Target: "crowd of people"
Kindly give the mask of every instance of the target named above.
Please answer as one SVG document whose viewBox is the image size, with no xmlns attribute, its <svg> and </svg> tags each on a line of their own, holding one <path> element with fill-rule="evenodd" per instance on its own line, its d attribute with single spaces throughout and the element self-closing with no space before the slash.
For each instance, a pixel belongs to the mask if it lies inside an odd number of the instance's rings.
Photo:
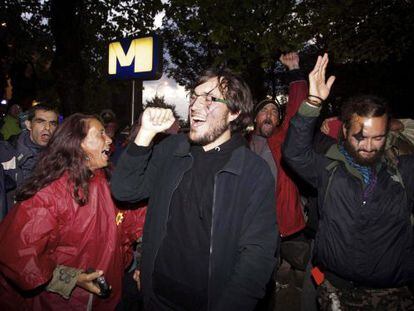
<svg viewBox="0 0 414 311">
<path fill-rule="evenodd" d="M 164 134 L 176 122 L 171 109 L 147 107 L 125 138 L 119 140 L 115 117 L 109 109 L 97 116 L 75 113 L 58 124 L 59 114 L 55 108 L 40 103 L 29 109 L 23 122 L 19 120 L 20 106 L 11 105 L 1 128 L 0 153 L 0 308 L 6 310 L 278 310 L 277 294 L 283 287 L 279 274 L 281 265 L 287 263 L 291 269 L 303 272 L 301 291 L 302 310 L 414 310 L 414 231 L 413 227 L 414 145 L 407 132 L 412 128 L 410 120 L 392 119 L 388 104 L 381 98 L 371 95 L 351 97 L 341 105 L 341 115 L 320 122 L 320 112 L 334 85 L 335 77 L 326 77 L 328 55 L 319 56 L 313 69 L 307 76 L 301 69 L 298 53 L 287 53 L 280 56 L 280 62 L 286 67 L 289 87 L 288 101 L 284 105 L 271 95 L 255 104 L 248 86 L 243 80 L 228 69 L 210 69 L 201 74 L 190 93 L 188 133 Z M 246 128 L 253 123 L 254 130 L 247 133 Z"/>
</svg>

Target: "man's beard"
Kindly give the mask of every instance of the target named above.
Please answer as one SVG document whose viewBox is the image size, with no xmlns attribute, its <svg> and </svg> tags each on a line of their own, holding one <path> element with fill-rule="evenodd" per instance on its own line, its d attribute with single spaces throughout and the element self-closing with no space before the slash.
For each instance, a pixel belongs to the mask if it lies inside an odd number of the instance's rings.
<svg viewBox="0 0 414 311">
<path fill-rule="evenodd" d="M 218 138 L 228 129 L 229 129 L 230 124 L 226 124 L 226 118 L 225 116 L 220 120 L 219 120 L 213 124 L 212 125 L 206 133 L 199 137 L 199 136 L 192 138 L 192 131 L 191 127 L 189 132 L 188 137 L 191 143 L 203 146 L 207 145 L 213 142 Z"/>
<path fill-rule="evenodd" d="M 385 144 L 378 150 L 374 150 L 371 152 L 375 153 L 372 157 L 368 158 L 362 157 L 359 153 L 359 151 L 366 151 L 362 149 L 356 149 L 346 140 L 345 139 L 344 146 L 347 151 L 351 156 L 356 163 L 363 166 L 372 166 L 376 164 L 381 158 L 384 153 Z"/>
<path fill-rule="evenodd" d="M 272 123 L 270 119 L 265 119 L 261 125 L 260 124 L 259 130 L 260 136 L 262 136 L 266 138 L 269 138 L 273 133 L 277 125 L 275 125 Z M 271 125 L 267 127 L 264 126 L 267 125 Z"/>
</svg>

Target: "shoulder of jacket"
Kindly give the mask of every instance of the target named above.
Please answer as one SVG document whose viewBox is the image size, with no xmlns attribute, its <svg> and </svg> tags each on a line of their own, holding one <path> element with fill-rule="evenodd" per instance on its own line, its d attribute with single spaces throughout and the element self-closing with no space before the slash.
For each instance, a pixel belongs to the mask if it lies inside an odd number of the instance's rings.
<svg viewBox="0 0 414 311">
<path fill-rule="evenodd" d="M 258 175 L 267 174 L 268 171 L 271 176 L 271 174 L 269 166 L 265 160 L 257 154 L 248 148 L 243 146 L 241 151 L 245 153 L 245 163 L 246 167 L 253 169 L 253 173 Z"/>
</svg>

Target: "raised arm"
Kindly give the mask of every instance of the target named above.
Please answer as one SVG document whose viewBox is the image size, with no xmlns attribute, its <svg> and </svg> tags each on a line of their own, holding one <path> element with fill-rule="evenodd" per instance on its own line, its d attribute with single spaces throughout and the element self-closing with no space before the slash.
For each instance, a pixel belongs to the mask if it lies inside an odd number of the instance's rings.
<svg viewBox="0 0 414 311">
<path fill-rule="evenodd" d="M 328 55 L 326 54 L 322 57 L 319 55 L 315 66 L 309 75 L 309 94 L 306 100 L 302 103 L 298 112 L 292 119 L 290 125 L 283 149 L 283 154 L 288 164 L 299 174 L 314 186 L 316 186 L 318 173 L 320 171 L 324 161 L 324 157 L 316 154 L 312 147 L 314 129 L 317 117 L 319 116 L 321 104 L 328 96 L 335 79 L 332 75 L 326 80 L 325 75 L 328 62 Z"/>
<path fill-rule="evenodd" d="M 297 112 L 302 101 L 307 97 L 308 87 L 306 80 L 306 78 L 300 68 L 299 62 L 300 60 L 298 53 L 294 52 L 290 52 L 292 53 L 282 54 L 279 60 L 289 71 L 289 97 L 286 109 L 284 120 L 277 134 L 279 140 L 283 141 L 286 135 L 289 125 L 290 120 Z"/>
<path fill-rule="evenodd" d="M 175 122 L 171 109 L 153 108 L 147 108 L 143 114 L 141 127 L 133 143 L 129 145 L 120 158 L 111 179 L 111 190 L 115 198 L 121 201 L 126 201 L 135 202 L 149 197 L 152 188 L 154 184 L 155 179 L 163 154 L 161 146 L 157 146 L 158 152 L 150 147 L 151 143 L 156 134 L 165 131 Z"/>
</svg>

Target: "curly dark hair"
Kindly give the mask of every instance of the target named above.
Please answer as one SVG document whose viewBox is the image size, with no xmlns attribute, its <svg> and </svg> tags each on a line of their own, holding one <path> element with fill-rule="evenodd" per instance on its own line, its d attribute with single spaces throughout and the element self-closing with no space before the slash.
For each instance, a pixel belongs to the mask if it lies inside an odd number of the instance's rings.
<svg viewBox="0 0 414 311">
<path fill-rule="evenodd" d="M 205 71 L 200 77 L 192 89 L 194 90 L 197 86 L 207 82 L 209 79 L 217 77 L 219 83 L 218 88 L 225 99 L 229 101 L 228 107 L 230 111 L 234 113 L 238 112 L 240 113 L 238 117 L 230 123 L 230 128 L 233 133 L 244 129 L 252 123 L 253 100 L 251 92 L 249 87 L 245 81 L 230 70 L 226 68 L 212 68 Z"/>
<path fill-rule="evenodd" d="M 379 117 L 385 115 L 387 115 L 389 121 L 391 116 L 389 107 L 386 101 L 379 97 L 372 95 L 361 95 L 348 99 L 341 107 L 341 120 L 344 124 L 347 129 L 351 128 L 350 127 L 353 114 L 356 114 L 361 117 Z"/>
<path fill-rule="evenodd" d="M 67 118 L 55 131 L 46 148 L 42 153 L 31 177 L 26 180 L 16 193 L 16 201 L 22 201 L 31 198 L 40 190 L 59 178 L 66 172 L 68 173 L 70 182 L 74 184 L 73 193 L 73 198 L 80 206 L 85 205 L 88 201 L 88 187 L 92 174 L 86 163 L 87 156 L 81 147 L 81 143 L 87 135 L 89 128 L 89 121 L 92 119 L 97 119 L 95 116 L 76 113 Z"/>
</svg>

